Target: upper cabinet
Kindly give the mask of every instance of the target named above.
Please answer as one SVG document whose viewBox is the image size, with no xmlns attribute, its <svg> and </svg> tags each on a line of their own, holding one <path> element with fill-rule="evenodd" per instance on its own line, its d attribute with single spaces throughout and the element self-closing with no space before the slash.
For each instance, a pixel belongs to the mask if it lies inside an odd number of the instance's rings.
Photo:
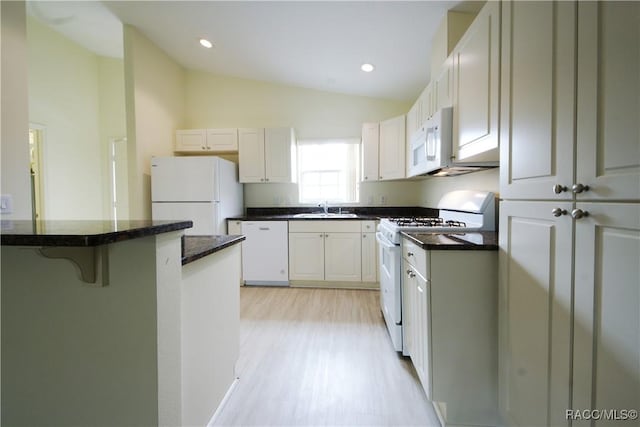
<svg viewBox="0 0 640 427">
<path fill-rule="evenodd" d="M 578 190 L 574 189 L 578 200 L 640 200 L 640 2 L 578 2 L 577 127 L 576 180 L 562 185 L 578 185 Z"/>
<path fill-rule="evenodd" d="M 405 148 L 406 144 L 405 137 L 405 116 L 403 115 L 377 123 L 367 123 L 363 124 L 362 146 L 362 181 L 373 181 L 399 179 L 406 177 L 405 170 Z"/>
<path fill-rule="evenodd" d="M 362 181 L 377 181 L 379 176 L 378 172 L 379 154 L 379 123 L 364 123 L 362 131 Z"/>
<path fill-rule="evenodd" d="M 295 182 L 295 136 L 292 128 L 244 128 L 238 130 L 239 138 L 239 175 L 241 183 L 286 183 Z"/>
<path fill-rule="evenodd" d="M 457 163 L 472 162 L 497 162 L 499 158 L 499 144 L 498 129 L 499 123 L 500 67 L 500 2 L 488 1 L 478 14 L 456 46 L 453 53 L 453 142 L 452 153 Z"/>
<path fill-rule="evenodd" d="M 453 57 L 449 56 L 443 64 L 439 72 L 432 81 L 433 91 L 433 105 L 434 103 L 433 112 L 434 112 L 453 105 Z"/>
<path fill-rule="evenodd" d="M 501 197 L 515 199 L 551 199 L 580 200 L 640 200 L 640 58 L 638 21 L 640 5 L 633 2 L 557 2 L 504 2 L 503 6 L 502 69 Z"/>
<path fill-rule="evenodd" d="M 197 152 L 201 153 L 224 152 L 233 152 L 238 151 L 238 130 L 235 128 L 223 128 L 219 129 L 196 129 L 176 130 L 175 152 Z"/>
<path fill-rule="evenodd" d="M 572 193 L 553 186 L 571 186 L 574 173 L 574 149 L 576 22 L 576 4 L 571 2 L 505 2 L 503 6 L 502 28 L 502 99 L 501 144 L 501 196 L 508 199 L 570 199 Z"/>
<path fill-rule="evenodd" d="M 406 177 L 405 168 L 405 116 L 403 115 L 391 119 L 380 122 L 379 153 L 379 179 L 382 180 L 398 179 Z"/>
</svg>

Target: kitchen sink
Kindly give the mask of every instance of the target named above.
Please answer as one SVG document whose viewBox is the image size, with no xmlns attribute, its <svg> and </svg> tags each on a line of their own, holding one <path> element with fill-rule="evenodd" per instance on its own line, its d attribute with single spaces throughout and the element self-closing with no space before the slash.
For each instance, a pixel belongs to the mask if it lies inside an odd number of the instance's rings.
<svg viewBox="0 0 640 427">
<path fill-rule="evenodd" d="M 351 213 L 301 213 L 296 215 L 295 213 L 294 218 L 312 218 L 310 219 L 317 218 L 356 218 L 358 215 Z"/>
</svg>

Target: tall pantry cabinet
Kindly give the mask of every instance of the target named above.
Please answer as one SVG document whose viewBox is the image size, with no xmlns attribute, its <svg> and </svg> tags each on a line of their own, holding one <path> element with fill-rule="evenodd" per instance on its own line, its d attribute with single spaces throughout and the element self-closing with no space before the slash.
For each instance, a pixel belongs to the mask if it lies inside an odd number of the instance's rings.
<svg viewBox="0 0 640 427">
<path fill-rule="evenodd" d="M 506 425 L 613 425 L 621 420 L 571 420 L 567 410 L 615 409 L 640 409 L 640 2 L 504 2 L 502 12 L 501 102 L 500 241 L 500 406 Z"/>
</svg>

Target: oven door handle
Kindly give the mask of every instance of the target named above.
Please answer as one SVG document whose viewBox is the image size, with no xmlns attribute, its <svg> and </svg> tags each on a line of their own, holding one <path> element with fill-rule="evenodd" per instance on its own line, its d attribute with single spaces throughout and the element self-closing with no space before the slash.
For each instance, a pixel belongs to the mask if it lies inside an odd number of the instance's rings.
<svg viewBox="0 0 640 427">
<path fill-rule="evenodd" d="M 397 247 L 398 246 L 392 243 L 387 239 L 384 236 L 381 232 L 376 232 L 376 239 L 380 245 L 381 245 L 389 249 L 393 249 Z"/>
</svg>

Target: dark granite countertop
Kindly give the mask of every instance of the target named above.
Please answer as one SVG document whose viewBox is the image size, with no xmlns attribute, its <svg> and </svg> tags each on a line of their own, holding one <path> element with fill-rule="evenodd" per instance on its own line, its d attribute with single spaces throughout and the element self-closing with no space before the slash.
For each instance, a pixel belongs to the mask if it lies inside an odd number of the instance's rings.
<svg viewBox="0 0 640 427">
<path fill-rule="evenodd" d="M 190 228 L 194 225 L 191 221 L 164 221 L 142 220 L 119 221 L 81 220 L 63 220 L 41 221 L 17 220 L 2 220 L 0 231 L 0 241 L 2 246 L 42 246 L 85 247 L 96 246 Z"/>
<path fill-rule="evenodd" d="M 247 208 L 247 215 L 229 218 L 226 220 L 255 221 L 281 220 L 285 221 L 296 220 L 378 220 L 385 217 L 412 216 L 437 216 L 439 210 L 421 207 L 391 207 L 387 206 L 371 207 L 359 207 L 346 207 L 342 208 L 345 213 L 355 214 L 355 217 L 350 217 L 334 216 L 313 218 L 303 217 L 296 217 L 295 215 L 303 213 L 316 213 L 321 212 L 318 208 L 300 207 L 258 208 Z M 329 208 L 330 213 L 338 213 L 337 208 Z"/>
<path fill-rule="evenodd" d="M 498 250 L 498 233 L 494 231 L 479 231 L 481 232 L 449 233 L 410 233 L 401 232 L 402 236 L 425 249 L 434 250 Z"/>
<path fill-rule="evenodd" d="M 239 235 L 215 235 L 213 236 L 184 236 L 182 246 L 182 266 L 192 262 L 245 240 L 245 236 Z"/>
</svg>

